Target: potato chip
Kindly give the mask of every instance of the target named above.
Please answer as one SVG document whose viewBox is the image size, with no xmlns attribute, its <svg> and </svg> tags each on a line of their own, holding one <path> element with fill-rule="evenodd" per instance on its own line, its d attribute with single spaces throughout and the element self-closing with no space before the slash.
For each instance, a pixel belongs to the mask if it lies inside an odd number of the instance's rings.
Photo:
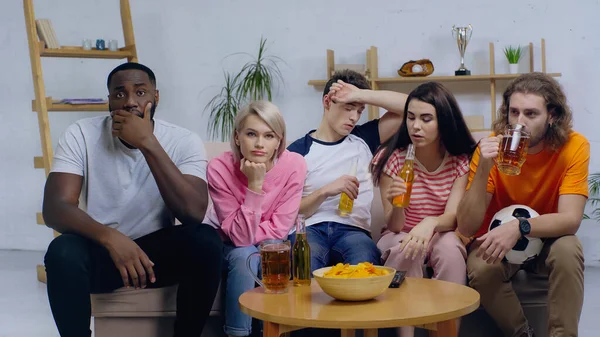
<svg viewBox="0 0 600 337">
<path fill-rule="evenodd" d="M 334 266 L 328 271 L 323 274 L 324 277 L 335 278 L 364 278 L 368 277 L 381 276 L 389 274 L 389 271 L 385 269 L 380 269 L 368 262 L 363 262 L 356 265 L 352 265 L 339 263 Z"/>
</svg>

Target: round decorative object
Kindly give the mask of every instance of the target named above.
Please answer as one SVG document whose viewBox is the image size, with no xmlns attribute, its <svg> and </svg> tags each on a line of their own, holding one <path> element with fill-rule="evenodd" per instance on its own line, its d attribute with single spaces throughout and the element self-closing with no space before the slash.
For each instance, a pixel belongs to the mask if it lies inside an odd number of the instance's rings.
<svg viewBox="0 0 600 337">
<path fill-rule="evenodd" d="M 414 73 L 420 73 L 424 71 L 424 70 L 423 66 L 419 65 L 420 64 L 415 64 L 414 66 L 413 64 L 412 71 Z"/>
<path fill-rule="evenodd" d="M 526 236 L 522 236 L 515 245 L 505 256 L 503 260 L 513 264 L 522 264 L 536 258 L 543 248 L 543 241 L 539 238 L 530 237 Z M 506 223 L 520 218 L 529 219 L 539 216 L 537 212 L 531 208 L 525 205 L 511 205 L 497 212 L 492 219 L 489 228 L 491 230 Z"/>
<path fill-rule="evenodd" d="M 427 76 L 432 74 L 434 70 L 433 63 L 428 59 L 421 59 L 419 60 L 411 60 L 403 64 L 401 68 L 397 71 L 400 76 L 406 77 Z"/>
</svg>

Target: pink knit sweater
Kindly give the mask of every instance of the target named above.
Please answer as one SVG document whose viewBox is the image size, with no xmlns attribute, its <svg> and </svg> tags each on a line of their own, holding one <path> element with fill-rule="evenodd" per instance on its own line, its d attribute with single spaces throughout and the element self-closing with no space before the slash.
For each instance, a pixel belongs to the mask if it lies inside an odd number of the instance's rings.
<svg viewBox="0 0 600 337">
<path fill-rule="evenodd" d="M 239 169 L 239 162 L 235 162 L 232 153 L 228 151 L 210 161 L 207 168 L 207 176 L 209 191 L 212 203 L 208 210 L 205 222 L 219 228 L 226 237 L 236 246 L 244 246 L 255 245 L 266 239 L 284 239 L 294 225 L 299 209 L 307 169 L 305 160 L 301 155 L 285 150 L 278 159 L 273 168 L 266 173 L 261 194 L 247 189 L 248 179 Z"/>
</svg>

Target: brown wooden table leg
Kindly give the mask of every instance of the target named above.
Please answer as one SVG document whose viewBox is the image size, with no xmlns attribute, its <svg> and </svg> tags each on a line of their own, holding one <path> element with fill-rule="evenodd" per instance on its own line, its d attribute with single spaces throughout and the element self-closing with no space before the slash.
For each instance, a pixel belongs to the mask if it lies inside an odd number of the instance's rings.
<svg viewBox="0 0 600 337">
<path fill-rule="evenodd" d="M 365 329 L 364 332 L 364 337 L 377 337 L 378 335 L 378 329 Z"/>
<path fill-rule="evenodd" d="M 303 327 L 297 326 L 283 325 L 271 322 L 264 321 L 263 332 L 263 337 L 277 337 L 281 336 L 288 337 L 290 336 L 289 332 L 299 330 L 305 328 Z M 354 337 L 354 335 L 350 336 Z"/>
<path fill-rule="evenodd" d="M 280 335 L 280 328 L 279 324 L 270 322 L 264 321 L 263 332 L 263 337 L 279 337 Z"/>
<path fill-rule="evenodd" d="M 341 337 L 355 337 L 355 330 L 353 329 L 341 329 Z"/>
<path fill-rule="evenodd" d="M 440 322 L 437 323 L 437 331 L 433 330 L 429 330 L 429 336 L 432 337 L 457 337 L 457 333 L 456 320 L 452 320 Z"/>
</svg>

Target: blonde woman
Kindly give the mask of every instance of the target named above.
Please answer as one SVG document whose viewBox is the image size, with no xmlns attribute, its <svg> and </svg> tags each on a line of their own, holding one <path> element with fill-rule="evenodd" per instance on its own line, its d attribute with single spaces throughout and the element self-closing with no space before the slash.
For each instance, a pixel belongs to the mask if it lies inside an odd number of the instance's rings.
<svg viewBox="0 0 600 337">
<path fill-rule="evenodd" d="M 306 173 L 306 163 L 301 155 L 286 150 L 286 133 L 285 122 L 277 107 L 268 101 L 256 101 L 243 108 L 237 116 L 235 122 L 235 130 L 231 140 L 231 151 L 226 152 L 210 161 L 207 170 L 208 186 L 213 205 L 208 212 L 208 222 L 219 229 L 224 241 L 224 253 L 227 270 L 225 323 L 224 330 L 229 336 L 248 336 L 251 332 L 251 318 L 240 311 L 237 298 L 244 292 L 253 288 L 255 283 L 246 267 L 246 260 L 249 255 L 257 251 L 256 247 L 261 241 L 271 239 L 285 239 L 293 226 L 299 210 Z M 258 270 L 258 259 L 253 259 L 253 270 Z"/>
</svg>

